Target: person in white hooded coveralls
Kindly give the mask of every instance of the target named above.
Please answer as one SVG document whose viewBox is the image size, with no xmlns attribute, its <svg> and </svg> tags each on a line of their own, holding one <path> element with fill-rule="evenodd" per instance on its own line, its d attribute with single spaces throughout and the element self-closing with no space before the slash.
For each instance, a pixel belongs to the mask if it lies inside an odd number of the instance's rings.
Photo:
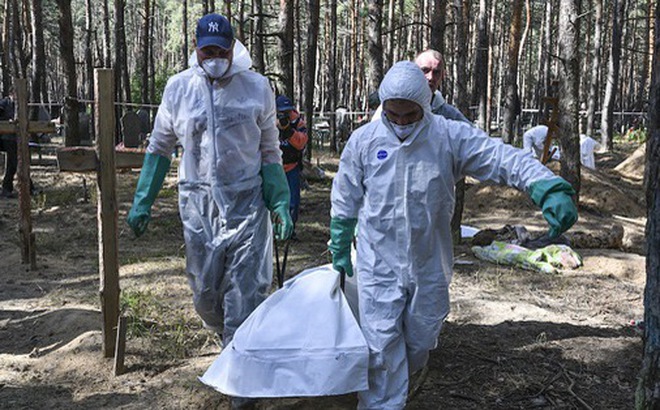
<svg viewBox="0 0 660 410">
<path fill-rule="evenodd" d="M 225 17 L 217 14 L 207 14 L 198 21 L 196 32 L 196 47 L 188 69 L 171 77 L 167 83 L 155 121 L 128 222 L 138 237 L 144 233 L 150 218 L 150 210 L 169 168 L 171 154 L 178 140 L 184 149 L 179 169 L 179 209 L 186 246 L 186 270 L 193 293 L 194 306 L 205 326 L 217 332 L 227 345 L 240 324 L 267 297 L 272 278 L 272 242 L 269 210 L 273 212 L 276 238 L 288 239 L 293 227 L 289 213 L 289 191 L 281 160 L 276 119 L 275 98 L 266 77 L 249 70 L 252 62 L 245 47 L 234 38 L 232 28 Z"/>
<path fill-rule="evenodd" d="M 331 241 L 329 246 L 335 269 L 353 275 L 350 253 L 355 227 L 359 223 L 356 261 L 361 327 L 370 349 L 369 390 L 358 393 L 358 409 L 402 409 L 406 402 L 410 375 L 426 366 L 430 350 L 435 348 L 442 324 L 449 312 L 449 286 L 452 276 L 453 253 L 450 223 L 454 207 L 454 182 L 463 176 L 470 175 L 480 180 L 506 184 L 528 192 L 550 224 L 550 235 L 556 236 L 570 227 L 578 217 L 571 196 L 575 193 L 566 181 L 556 176 L 529 154 L 490 138 L 483 132 L 463 122 L 449 120 L 430 111 L 431 92 L 421 69 L 412 62 L 397 62 L 386 74 L 379 88 L 380 99 L 383 103 L 383 120 L 368 124 L 355 131 L 342 153 L 338 172 L 334 179 L 331 196 Z"/>
</svg>

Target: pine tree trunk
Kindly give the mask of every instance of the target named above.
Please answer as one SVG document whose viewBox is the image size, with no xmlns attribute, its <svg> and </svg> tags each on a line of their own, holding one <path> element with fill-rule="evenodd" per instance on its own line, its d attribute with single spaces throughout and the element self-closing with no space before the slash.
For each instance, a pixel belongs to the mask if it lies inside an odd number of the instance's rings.
<svg viewBox="0 0 660 410">
<path fill-rule="evenodd" d="M 151 8 L 150 4 L 150 0 L 144 0 L 144 19 L 142 27 L 141 44 L 141 55 L 138 61 L 138 70 L 141 76 L 141 86 L 140 90 L 141 96 L 141 102 L 144 104 L 148 103 L 149 99 L 149 71 L 148 60 L 150 45 L 150 38 L 149 34 L 150 30 L 150 23 L 151 19 L 150 12 Z"/>
<path fill-rule="evenodd" d="M 280 76 L 278 83 L 279 93 L 294 98 L 294 73 L 293 60 L 294 56 L 293 43 L 294 30 L 293 13 L 293 0 L 280 0 L 279 23 L 279 54 Z"/>
<path fill-rule="evenodd" d="M 587 106 L 586 135 L 592 137 L 596 134 L 594 128 L 595 122 L 595 113 L 598 100 L 598 92 L 600 83 L 599 78 L 599 71 L 601 63 L 602 49 L 603 8 L 603 0 L 594 0 L 595 15 L 593 44 L 592 55 L 591 71 L 588 102 Z"/>
<path fill-rule="evenodd" d="M 262 35 L 264 32 L 264 27 L 263 4 L 262 0 L 253 0 L 254 12 L 254 30 L 252 34 L 254 45 L 252 48 L 253 65 L 256 71 L 262 74 L 265 74 L 264 51 L 264 43 Z"/>
<path fill-rule="evenodd" d="M 152 79 L 149 83 L 149 102 L 154 103 L 156 102 L 156 86 L 155 82 L 156 72 L 155 67 L 154 48 L 153 43 L 149 50 L 149 72 Z M 154 22 L 156 22 L 156 4 L 155 0 L 152 4 L 152 10 L 151 15 L 154 16 Z M 156 23 L 150 25 L 150 37 L 154 38 L 155 27 Z M 150 116 L 150 121 L 152 117 L 151 110 L 149 110 Z M 185 21 L 183 25 L 187 27 Z"/>
<path fill-rule="evenodd" d="M 1 69 L 2 83 L 2 92 L 6 93 L 11 87 L 12 83 L 12 79 L 10 61 L 10 53 L 11 47 L 9 43 L 10 17 L 10 0 L 4 0 L 3 9 L 4 12 L 2 20 L 3 21 L 0 45 L 0 58 L 2 70 Z"/>
<path fill-rule="evenodd" d="M 245 44 L 244 26 L 245 8 L 245 1 L 239 1 L 238 19 L 236 33 L 237 38 L 244 44 Z"/>
<path fill-rule="evenodd" d="M 381 37 L 382 29 L 382 12 L 383 4 L 382 0 L 369 0 L 368 5 L 369 31 L 368 45 L 369 59 L 368 63 L 369 77 L 369 84 L 368 93 L 377 90 L 383 77 L 383 50 Z"/>
<path fill-rule="evenodd" d="M 71 10 L 71 0 L 57 0 L 59 12 L 60 53 L 64 69 L 67 94 L 63 108 L 66 128 L 65 146 L 72 146 L 80 145 L 80 139 L 78 123 L 78 111 L 77 88 L 76 71 L 74 58 L 73 29 Z"/>
<path fill-rule="evenodd" d="M 385 63 L 387 68 L 391 67 L 393 65 L 395 42 L 394 22 L 395 0 L 389 0 L 388 5 L 387 31 L 387 40 L 386 59 Z M 384 69 L 385 72 L 385 66 Z"/>
<path fill-rule="evenodd" d="M 512 143 L 515 137 L 514 132 L 514 128 L 515 122 L 520 110 L 520 105 L 517 80 L 518 72 L 518 55 L 520 47 L 521 27 L 522 0 L 514 0 L 512 4 L 512 14 L 509 34 L 508 61 L 505 84 L 506 84 L 504 107 L 504 115 L 502 137 L 504 142 L 508 143 Z"/>
<path fill-rule="evenodd" d="M 492 115 L 493 99 L 495 72 L 495 54 L 496 44 L 493 44 L 497 38 L 495 31 L 497 26 L 495 17 L 497 8 L 498 1 L 492 0 L 490 12 L 488 29 L 490 33 L 493 33 L 492 41 L 488 48 L 488 72 L 486 90 L 486 121 L 485 121 L 490 131 L 490 125 L 492 122 Z"/>
<path fill-rule="evenodd" d="M 601 145 L 608 151 L 612 150 L 613 146 L 613 127 L 614 118 L 613 114 L 616 96 L 619 89 L 619 73 L 621 45 L 622 22 L 624 18 L 625 0 L 613 0 L 612 19 L 612 36 L 610 54 L 608 65 L 607 77 L 605 95 L 601 112 Z"/>
<path fill-rule="evenodd" d="M 188 0 L 182 0 L 182 32 L 183 36 L 182 55 L 182 69 L 188 66 L 189 52 L 189 47 L 188 49 L 189 44 L 188 31 Z"/>
<path fill-rule="evenodd" d="M 330 119 L 331 151 L 337 151 L 337 141 L 336 118 L 335 114 L 337 106 L 337 73 L 336 69 L 337 51 L 337 0 L 331 0 L 330 5 L 330 27 L 329 40 L 327 46 L 329 48 L 328 71 L 328 88 L 329 110 L 332 113 Z"/>
<path fill-rule="evenodd" d="M 487 124 L 487 90 L 489 73 L 488 68 L 489 41 L 488 36 L 488 0 L 479 0 L 479 13 L 477 23 L 477 39 L 474 64 L 473 89 L 473 105 L 478 105 L 478 116 L 477 123 L 478 127 L 489 133 L 489 124 Z"/>
<path fill-rule="evenodd" d="M 445 51 L 445 43 L 444 39 L 445 35 L 446 13 L 446 0 L 434 0 L 434 5 L 432 19 L 431 44 L 431 49 L 438 51 L 444 55 Z"/>
<path fill-rule="evenodd" d="M 303 36 L 301 28 L 302 12 L 300 4 L 303 0 L 294 0 L 294 16 L 293 20 L 294 22 L 295 38 L 293 48 L 295 50 L 294 71 L 294 91 L 299 94 L 293 98 L 301 103 L 302 105 L 305 100 L 305 90 L 303 68 L 305 63 L 303 60 L 303 42 L 302 38 Z M 314 39 L 315 43 L 317 43 L 318 39 Z"/>
<path fill-rule="evenodd" d="M 31 26 L 32 30 L 32 83 L 31 90 L 32 98 L 39 102 L 43 102 L 47 100 L 46 85 L 46 69 L 45 65 L 46 61 L 43 31 L 43 13 L 41 0 L 31 0 L 32 12 L 32 22 Z M 37 119 L 38 107 L 32 113 L 32 119 Z"/>
<path fill-rule="evenodd" d="M 92 45 L 92 37 L 94 24 L 93 17 L 92 0 L 86 0 L 85 3 L 86 10 L 85 31 L 85 49 L 84 53 L 85 63 L 85 83 L 87 86 L 87 92 L 85 95 L 87 99 L 93 101 L 94 99 L 94 79 Z M 91 126 L 89 127 L 90 135 L 90 139 L 94 139 L 95 127 Z M 90 121 L 94 121 L 94 110 L 92 105 L 91 110 Z M 81 111 L 83 111 L 84 107 L 80 107 Z M 37 114 L 35 109 L 35 119 Z"/>
<path fill-rule="evenodd" d="M 118 100 L 127 103 L 131 103 L 130 88 L 130 82 L 126 58 L 127 54 L 125 27 L 125 0 L 115 0 L 115 62 L 114 66 L 115 84 Z M 117 119 L 122 117 L 118 114 Z"/>
<path fill-rule="evenodd" d="M 110 15 L 108 3 L 109 0 L 102 0 L 103 30 L 103 60 L 104 67 L 108 68 L 112 68 L 112 56 L 111 49 L 112 45 L 110 26 Z"/>
<path fill-rule="evenodd" d="M 304 97 L 305 115 L 305 119 L 308 131 L 311 135 L 313 128 L 314 94 L 317 54 L 317 41 L 319 33 L 320 5 L 319 0 L 308 0 L 308 10 L 309 22 L 307 34 L 306 67 L 304 74 L 304 89 L 305 93 Z M 312 150 L 312 144 L 308 144 L 307 157 L 311 160 Z"/>
<path fill-rule="evenodd" d="M 646 274 L 647 273 L 644 304 L 645 308 L 644 356 L 636 394 L 636 409 L 660 409 L 660 297 L 660 231 L 660 3 L 656 2 L 655 11 L 655 48 L 653 58 L 648 114 L 649 118 L 645 179 L 647 211 L 646 237 L 647 245 Z"/>
<path fill-rule="evenodd" d="M 468 114 L 468 107 L 469 101 L 467 91 L 465 87 L 467 82 L 466 64 L 467 58 L 467 47 L 460 46 L 467 43 L 466 29 L 468 24 L 468 4 L 462 0 L 454 0 L 454 7 L 456 20 L 455 31 L 455 49 L 457 50 L 454 67 L 455 67 L 454 96 L 457 108 L 464 114 Z M 461 243 L 461 224 L 464 205 L 465 187 L 465 179 L 463 178 L 455 184 L 455 200 L 453 216 L 451 223 L 452 235 L 455 243 Z"/>
<path fill-rule="evenodd" d="M 22 16 L 27 10 L 23 10 L 24 2 L 22 1 L 18 2 L 14 0 L 13 5 L 15 11 L 12 15 L 12 32 L 13 30 L 12 38 L 13 38 L 15 73 L 17 73 L 20 78 L 27 78 L 27 66 L 29 63 L 29 56 L 24 45 L 24 35 L 27 36 L 27 34 L 23 32 L 23 25 Z"/>
<path fill-rule="evenodd" d="M 549 119 L 549 106 L 544 102 L 543 97 L 554 97 L 555 93 L 551 85 L 552 70 L 549 55 L 551 49 L 552 51 L 553 39 L 552 35 L 553 31 L 552 17 L 553 15 L 553 1 L 549 0 L 546 4 L 545 19 L 545 24 L 547 28 L 545 32 L 543 41 L 544 43 L 545 55 L 543 61 L 542 77 L 541 81 L 543 85 L 543 92 L 541 96 L 541 121 L 544 122 Z"/>
<path fill-rule="evenodd" d="M 561 153 L 561 176 L 571 184 L 577 193 L 575 200 L 578 201 L 581 182 L 580 177 L 579 113 L 579 72 L 580 68 L 579 49 L 580 28 L 578 0 L 560 0 L 559 15 L 559 30 L 558 39 L 561 64 L 559 66 L 559 96 L 558 100 L 559 118 L 559 131 L 557 135 Z"/>
</svg>

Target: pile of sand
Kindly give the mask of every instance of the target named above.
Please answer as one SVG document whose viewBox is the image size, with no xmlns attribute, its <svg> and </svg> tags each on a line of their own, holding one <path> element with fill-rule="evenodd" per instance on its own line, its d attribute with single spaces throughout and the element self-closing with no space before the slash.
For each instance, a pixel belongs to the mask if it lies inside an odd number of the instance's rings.
<svg viewBox="0 0 660 410">
<path fill-rule="evenodd" d="M 624 177 L 635 180 L 643 180 L 646 160 L 646 144 L 641 144 L 629 157 L 613 169 Z"/>
<path fill-rule="evenodd" d="M 627 182 L 600 170 L 590 170 L 582 167 L 581 179 L 580 203 L 604 215 L 616 215 L 634 218 L 646 216 L 646 211 L 644 193 L 641 181 L 637 182 Z M 527 195 L 509 187 L 480 183 L 468 178 L 468 186 L 465 196 L 465 205 L 476 212 L 489 212 L 489 210 L 498 209 L 507 210 L 514 213 L 522 211 L 534 211 L 538 209 Z M 548 165 L 558 175 L 559 163 L 555 162 Z"/>
</svg>

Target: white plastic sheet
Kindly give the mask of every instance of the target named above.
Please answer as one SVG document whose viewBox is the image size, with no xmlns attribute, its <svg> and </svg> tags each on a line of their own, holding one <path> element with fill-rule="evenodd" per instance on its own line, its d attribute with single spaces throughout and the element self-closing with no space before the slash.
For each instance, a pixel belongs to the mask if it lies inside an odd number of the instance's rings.
<svg viewBox="0 0 660 410">
<path fill-rule="evenodd" d="M 345 297 L 339 286 L 339 275 L 329 264 L 304 271 L 288 281 L 257 308 L 236 331 L 234 338 L 199 380 L 226 395 L 244 397 L 291 397 L 333 395 L 368 389 L 368 346 Z"/>
</svg>

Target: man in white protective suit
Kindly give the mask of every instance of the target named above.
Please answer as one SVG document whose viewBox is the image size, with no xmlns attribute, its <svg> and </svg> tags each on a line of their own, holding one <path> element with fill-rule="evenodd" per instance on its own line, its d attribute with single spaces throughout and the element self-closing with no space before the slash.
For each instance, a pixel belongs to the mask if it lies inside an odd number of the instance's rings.
<svg viewBox="0 0 660 410">
<path fill-rule="evenodd" d="M 527 130 L 523 135 L 523 150 L 526 152 L 531 152 L 535 157 L 540 159 L 543 155 L 543 151 L 549 128 L 545 125 L 537 125 Z M 600 149 L 600 143 L 587 135 L 580 134 L 580 160 L 582 165 L 590 169 L 596 169 L 594 151 Z M 559 160 L 561 155 L 559 147 L 555 145 L 551 145 L 548 152 L 554 152 L 552 156 L 552 160 Z"/>
<path fill-rule="evenodd" d="M 523 137 L 523 150 L 526 152 L 531 152 L 535 157 L 540 159 L 542 156 L 545 142 L 548 132 L 548 127 L 545 125 L 538 125 L 531 128 L 524 132 Z"/>
<path fill-rule="evenodd" d="M 452 275 L 453 256 L 450 223 L 454 207 L 454 183 L 467 174 L 480 180 L 507 184 L 529 193 L 534 202 L 541 207 L 550 227 L 550 236 L 554 237 L 571 227 L 577 219 L 577 210 L 570 197 L 575 193 L 569 183 L 555 175 L 528 154 L 490 138 L 482 131 L 462 122 L 449 120 L 430 111 L 431 92 L 422 71 L 413 62 L 397 62 L 386 74 L 379 89 L 384 115 L 382 121 L 373 122 L 356 130 L 343 151 L 331 195 L 331 241 L 329 246 L 335 269 L 353 275 L 350 253 L 355 227 L 359 223 L 356 261 L 361 327 L 370 349 L 369 389 L 359 393 L 359 409 L 403 409 L 406 403 L 410 375 L 426 367 L 430 350 L 436 347 L 439 333 L 450 307 L 448 290 Z"/>
<path fill-rule="evenodd" d="M 170 164 L 170 158 L 177 140 L 184 148 L 179 170 L 179 209 L 186 246 L 186 270 L 193 293 L 194 306 L 205 326 L 221 335 L 225 344 L 229 343 L 236 329 L 267 296 L 272 279 L 272 242 L 269 210 L 274 213 L 275 234 L 278 239 L 288 239 L 294 227 L 289 214 L 289 190 L 282 164 L 276 121 L 275 97 L 266 78 L 250 69 L 252 62 L 245 47 L 234 38 L 232 27 L 225 17 L 217 14 L 208 14 L 199 19 L 196 31 L 195 53 L 190 57 L 190 68 L 169 78 L 154 124 L 128 221 L 137 236 L 144 234 L 151 215 L 150 209 L 162 185 Z"/>
</svg>

